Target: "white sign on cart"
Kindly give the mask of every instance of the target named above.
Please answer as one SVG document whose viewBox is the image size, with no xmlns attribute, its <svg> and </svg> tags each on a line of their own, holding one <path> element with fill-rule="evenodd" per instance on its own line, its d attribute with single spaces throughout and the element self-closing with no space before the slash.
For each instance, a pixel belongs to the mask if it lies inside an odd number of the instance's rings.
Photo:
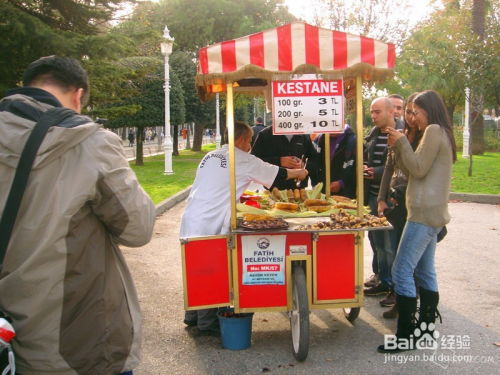
<svg viewBox="0 0 500 375">
<path fill-rule="evenodd" d="M 242 273 L 244 285 L 285 285 L 285 251 L 286 235 L 245 235 L 241 237 L 242 243 L 242 264 L 243 268 Z"/>
<path fill-rule="evenodd" d="M 343 80 L 328 81 L 317 78 L 314 74 L 300 75 L 295 79 L 287 81 L 272 81 L 273 109 L 273 134 L 288 134 L 335 133 L 343 132 L 344 125 L 344 107 Z"/>
</svg>

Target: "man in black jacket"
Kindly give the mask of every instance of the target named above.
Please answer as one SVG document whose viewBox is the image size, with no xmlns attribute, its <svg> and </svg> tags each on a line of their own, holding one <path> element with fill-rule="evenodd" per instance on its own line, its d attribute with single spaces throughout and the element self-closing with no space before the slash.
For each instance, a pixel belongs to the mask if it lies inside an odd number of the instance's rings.
<svg viewBox="0 0 500 375">
<path fill-rule="evenodd" d="M 316 162 L 318 153 L 308 134 L 282 135 L 273 135 L 271 125 L 260 132 L 252 148 L 251 153 L 264 161 L 284 168 L 293 169 L 298 169 L 303 168 L 306 159 L 308 159 L 306 168 L 313 183 L 317 181 L 317 171 Z M 288 180 L 275 185 L 280 190 L 297 188 L 295 180 Z M 305 179 L 300 182 L 299 188 L 305 188 L 309 181 Z"/>
<path fill-rule="evenodd" d="M 350 127 L 347 124 L 343 133 L 330 135 L 330 190 L 331 194 L 346 196 L 352 199 L 356 198 L 356 136 Z M 323 182 L 325 175 L 325 151 L 324 147 L 325 139 L 322 133 L 315 141 L 320 149 L 319 168 L 318 173 L 319 177 Z"/>
<path fill-rule="evenodd" d="M 403 130 L 404 125 L 399 119 L 395 119 L 394 114 L 394 108 L 390 100 L 385 97 L 380 97 L 372 101 L 370 108 L 371 117 L 374 125 L 375 125 L 365 139 L 364 158 L 365 200 L 365 204 L 369 204 L 372 215 L 378 215 L 378 207 L 377 200 L 378 194 L 387 156 L 387 135 L 382 129 L 389 127 Z M 393 263 L 389 258 L 395 251 L 394 246 L 391 242 L 389 235 L 386 230 L 379 232 L 369 232 L 369 238 L 374 253 L 372 265 L 374 276 L 364 285 L 370 288 L 365 290 L 365 295 L 371 296 L 384 294 L 390 290 L 391 277 L 388 265 Z"/>
</svg>

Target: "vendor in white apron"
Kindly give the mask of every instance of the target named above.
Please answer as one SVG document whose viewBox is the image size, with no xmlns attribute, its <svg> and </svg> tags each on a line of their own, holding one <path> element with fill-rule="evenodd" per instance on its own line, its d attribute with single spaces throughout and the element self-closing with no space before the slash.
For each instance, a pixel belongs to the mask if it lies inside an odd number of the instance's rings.
<svg viewBox="0 0 500 375">
<path fill-rule="evenodd" d="M 228 145 L 224 145 L 221 149 L 210 152 L 203 158 L 198 167 L 195 180 L 192 186 L 187 205 L 182 218 L 180 233 L 180 238 L 224 234 L 229 232 L 231 215 L 230 206 L 229 155 Z M 268 187 L 272 186 L 275 180 L 302 179 L 307 178 L 307 169 L 286 169 L 265 162 L 253 155 L 249 154 L 253 132 L 250 126 L 242 122 L 235 122 L 234 136 L 235 140 L 236 197 L 240 197 L 253 181 Z M 217 309 L 205 309 L 207 310 L 186 311 L 184 323 L 191 327 L 197 325 L 200 334 L 219 336 L 219 330 L 217 316 Z"/>
</svg>

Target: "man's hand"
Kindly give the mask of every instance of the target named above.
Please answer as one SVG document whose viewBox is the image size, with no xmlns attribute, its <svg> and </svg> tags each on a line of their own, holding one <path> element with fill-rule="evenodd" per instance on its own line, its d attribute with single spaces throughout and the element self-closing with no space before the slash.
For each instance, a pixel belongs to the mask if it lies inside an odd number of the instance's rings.
<svg viewBox="0 0 500 375">
<path fill-rule="evenodd" d="M 363 175 L 365 179 L 373 179 L 374 177 L 374 169 L 373 167 L 369 167 L 366 165 L 364 165 Z"/>
<path fill-rule="evenodd" d="M 379 216 L 383 216 L 384 212 L 385 209 L 389 208 L 386 202 L 382 200 L 380 201 L 378 201 L 378 205 L 377 212 Z"/>
<path fill-rule="evenodd" d="M 294 156 L 283 156 L 285 157 L 280 157 L 280 166 L 286 168 L 293 169 L 297 169 L 302 168 L 302 164 L 300 159 Z"/>
<path fill-rule="evenodd" d="M 308 175 L 308 171 L 305 169 L 287 169 L 287 179 L 293 179 L 304 180 Z"/>
<path fill-rule="evenodd" d="M 340 181 L 335 181 L 330 183 L 330 191 L 333 193 L 337 193 L 342 189 L 342 185 Z"/>
</svg>

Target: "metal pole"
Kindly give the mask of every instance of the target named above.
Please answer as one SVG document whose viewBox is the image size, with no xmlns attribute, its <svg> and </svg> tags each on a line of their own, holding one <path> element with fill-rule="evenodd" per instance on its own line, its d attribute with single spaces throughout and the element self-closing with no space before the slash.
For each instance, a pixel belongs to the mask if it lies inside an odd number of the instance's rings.
<svg viewBox="0 0 500 375">
<path fill-rule="evenodd" d="M 470 142 L 470 90 L 467 86 L 467 88 L 465 88 L 465 114 L 463 134 L 463 152 L 462 157 L 465 158 L 469 158 L 470 156 L 470 146 L 469 148 Z"/>
<path fill-rule="evenodd" d="M 167 26 L 165 26 L 164 32 L 163 36 L 166 42 L 161 43 L 161 51 L 165 58 L 164 66 L 165 74 L 165 82 L 164 86 L 165 98 L 165 136 L 164 143 L 165 161 L 164 174 L 169 175 L 174 173 L 172 167 L 172 158 L 173 146 L 171 134 L 170 119 L 170 94 L 169 71 L 169 57 L 172 51 L 172 47 L 174 40 L 174 38 L 170 36 L 169 31 Z"/>
<path fill-rule="evenodd" d="M 216 148 L 219 149 L 221 144 L 220 125 L 220 110 L 219 93 L 216 93 L 216 138 L 215 136 L 216 144 Z"/>
<path fill-rule="evenodd" d="M 231 208 L 231 230 L 235 230 L 237 225 L 236 210 L 236 184 L 235 161 L 234 128 L 234 118 L 233 95 L 233 89 L 232 84 L 234 83 L 230 82 L 226 82 L 227 87 L 226 104 L 226 125 L 228 132 L 228 139 L 229 161 L 229 173 Z"/>
<path fill-rule="evenodd" d="M 356 175 L 357 197 L 357 206 L 358 216 L 362 216 L 363 212 L 364 196 L 364 189 L 363 166 L 363 118 L 362 95 L 362 80 L 361 76 L 357 76 L 356 79 L 356 145 Z"/>
</svg>

